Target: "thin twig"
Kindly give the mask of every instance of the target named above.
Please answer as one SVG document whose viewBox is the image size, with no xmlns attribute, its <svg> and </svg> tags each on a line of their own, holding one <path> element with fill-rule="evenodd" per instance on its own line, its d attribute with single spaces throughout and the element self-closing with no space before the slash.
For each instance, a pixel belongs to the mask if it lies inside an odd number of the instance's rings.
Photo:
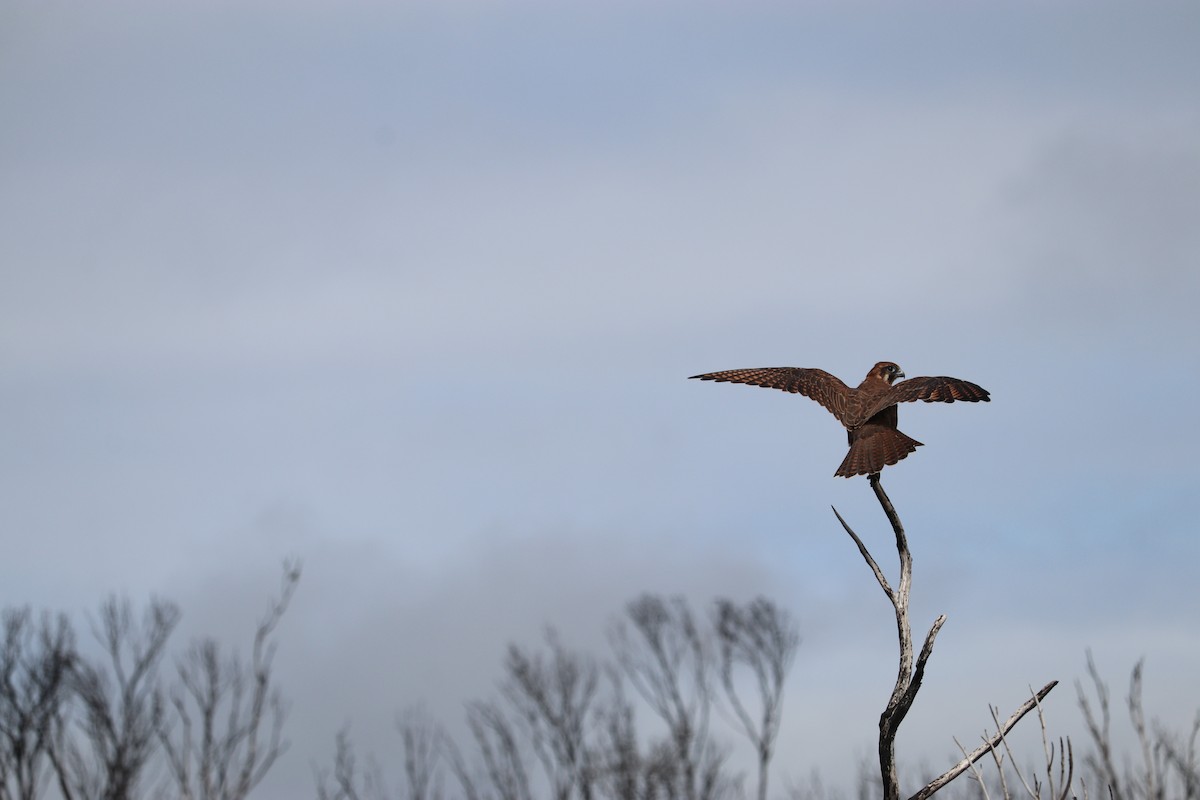
<svg viewBox="0 0 1200 800">
<path fill-rule="evenodd" d="M 1064 740 L 1061 736 L 1058 743 L 1059 785 L 1061 791 L 1055 799 L 1054 774 L 1055 748 L 1053 742 L 1048 740 L 1048 733 L 1044 712 L 1040 700 L 1034 695 L 1039 723 L 1042 735 L 1043 751 L 1046 762 L 1046 771 L 1049 791 L 1053 800 L 1066 800 L 1070 792 L 1074 777 L 1074 768 L 1073 749 L 1069 737 Z M 1033 688 L 1029 686 L 1031 694 Z"/>
<path fill-rule="evenodd" d="M 1010 761 L 1014 767 L 1014 773 L 1024 788 L 1031 800 L 1038 800 L 1039 793 L 1030 787 L 1027 781 L 1017 765 L 1015 757 L 1005 735 L 1005 731 L 1001 727 L 997 714 L 997 709 L 993 706 L 989 706 L 989 711 L 995 725 L 996 725 L 1001 741 Z"/>
<path fill-rule="evenodd" d="M 984 800 L 991 800 L 982 771 L 973 761 L 967 761 L 968 768 L 972 772 L 972 776 L 978 784 Z M 969 758 L 966 750 L 956 737 L 952 737 L 957 747 L 963 755 L 965 760 Z"/>
<path fill-rule="evenodd" d="M 860 538 L 841 516 L 835 507 L 831 506 L 834 513 L 840 523 L 856 544 L 860 552 L 871 569 L 880 585 L 889 599 L 894 601 L 894 594 L 883 572 Z"/>
</svg>

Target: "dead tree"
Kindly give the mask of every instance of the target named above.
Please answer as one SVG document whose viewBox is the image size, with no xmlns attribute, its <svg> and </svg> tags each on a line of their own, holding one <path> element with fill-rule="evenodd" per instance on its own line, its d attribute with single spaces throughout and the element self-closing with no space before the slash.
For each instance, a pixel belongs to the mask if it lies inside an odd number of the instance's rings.
<svg viewBox="0 0 1200 800">
<path fill-rule="evenodd" d="M 68 699 L 69 677 L 75 661 L 74 634 L 65 616 L 43 616 L 37 627 L 28 608 L 3 612 L 3 638 L 0 642 L 0 800 L 37 800 L 46 782 L 50 756 L 51 736 L 55 720 L 62 716 L 62 708 Z"/>
<path fill-rule="evenodd" d="M 398 717 L 397 726 L 402 738 L 404 753 L 404 768 L 408 800 L 439 800 L 441 796 L 440 764 L 443 751 L 444 734 L 422 708 L 410 708 Z"/>
<path fill-rule="evenodd" d="M 596 664 L 585 656 L 566 651 L 552 629 L 547 634 L 549 657 L 528 652 L 514 645 L 510 645 L 505 664 L 507 676 L 500 689 L 516 713 L 535 756 L 541 764 L 554 800 L 568 800 L 576 790 L 581 800 L 593 800 L 593 771 L 590 764 L 587 734 L 599 681 L 599 672 Z"/>
<path fill-rule="evenodd" d="M 869 476 L 869 482 L 894 531 L 900 566 L 898 585 L 893 589 L 878 564 L 862 541 L 834 508 L 835 516 L 853 540 L 894 609 L 899 642 L 899 669 L 892 693 L 879 720 L 878 753 L 885 800 L 900 800 L 898 773 L 895 757 L 895 739 L 900 725 L 910 709 L 923 680 L 927 662 L 931 655 L 936 637 L 946 619 L 945 615 L 939 615 L 933 623 L 915 660 L 909 612 L 909 601 L 912 577 L 912 557 L 900 519 L 880 483 L 878 473 Z M 1058 683 L 1053 681 L 1041 689 L 999 728 L 993 742 L 986 742 L 945 773 L 931 781 L 909 799 L 922 800 L 934 794 L 1000 743 L 1002 737 L 1030 710 L 1034 708 Z"/>
<path fill-rule="evenodd" d="M 367 768 L 360 774 L 354 749 L 349 737 L 349 728 L 343 728 L 336 736 L 334 764 L 332 770 L 315 770 L 315 777 L 317 800 L 388 800 L 390 796 L 384 784 L 379 766 L 369 760 Z"/>
<path fill-rule="evenodd" d="M 668 728 L 669 750 L 655 749 L 651 752 L 652 773 L 667 792 L 665 796 L 687 800 L 709 800 L 723 795 L 729 788 L 721 767 L 724 757 L 710 737 L 708 725 L 713 699 L 712 681 L 713 661 L 712 644 L 700 630 L 683 600 L 679 598 L 669 601 L 655 595 L 644 595 L 626 605 L 627 623 L 618 623 L 612 631 L 611 640 L 618 664 L 635 689 Z"/>
<path fill-rule="evenodd" d="M 720 655 L 720 674 L 725 693 L 740 727 L 755 747 L 758 769 L 757 800 L 766 800 L 769 766 L 782 715 L 783 684 L 799 644 L 799 635 L 789 615 L 765 598 L 757 598 L 742 608 L 726 599 L 717 600 L 714 616 Z M 738 664 L 747 666 L 753 674 L 759 698 L 759 714 L 756 722 L 738 693 L 734 678 L 734 669 Z"/>
<path fill-rule="evenodd" d="M 467 706 L 467 721 L 479 751 L 483 767 L 483 778 L 486 788 L 481 790 L 478 786 L 480 779 L 478 775 L 473 776 L 460 752 L 451 746 L 449 750 L 451 767 L 469 800 L 493 796 L 502 800 L 532 800 L 533 796 L 528 769 L 517 731 L 499 706 L 493 703 L 475 702 Z"/>
<path fill-rule="evenodd" d="M 1117 768 L 1111 741 L 1111 713 L 1108 687 L 1101 677 L 1090 650 L 1087 654 L 1087 670 L 1096 698 L 1094 708 L 1081 682 L 1076 682 L 1078 700 L 1093 749 L 1084 760 L 1095 782 L 1108 787 L 1108 792 L 1113 800 L 1164 800 L 1168 798 L 1183 798 L 1193 800 L 1200 797 L 1200 759 L 1197 754 L 1197 740 L 1200 735 L 1200 712 L 1196 718 L 1187 737 L 1176 736 L 1159 724 L 1147 725 L 1142 696 L 1144 662 L 1139 660 L 1132 669 L 1126 705 L 1139 748 L 1141 764 L 1135 769 L 1127 763 L 1123 771 Z"/>
<path fill-rule="evenodd" d="M 168 641 L 180 617 L 179 609 L 169 601 L 153 600 L 142 614 L 141 622 L 136 621 L 130 602 L 113 597 L 101 605 L 99 618 L 92 621 L 92 629 L 105 654 L 95 661 L 79 658 L 71 675 L 71 688 L 77 707 L 73 715 L 65 715 L 56 721 L 50 752 L 61 795 L 68 800 L 126 800 L 135 797 L 145 770 L 156 749 L 156 732 L 165 709 L 157 671 Z"/>
<path fill-rule="evenodd" d="M 1156 725 L 1157 740 L 1164 753 L 1167 763 L 1178 772 L 1183 789 L 1184 800 L 1195 800 L 1200 797 L 1200 753 L 1197 746 L 1200 735 L 1200 712 L 1197 712 L 1188 736 L 1177 736 L 1167 731 L 1160 725 Z"/>
<path fill-rule="evenodd" d="M 623 681 L 619 672 L 610 665 L 605 671 L 610 690 L 607 700 L 597 710 L 598 729 L 596 751 L 593 758 L 597 782 L 603 796 L 621 800 L 638 800 L 650 795 L 644 788 L 647 771 L 639 744 L 634 710 L 626 695 Z"/>
<path fill-rule="evenodd" d="M 155 733 L 164 750 L 172 784 L 181 800 L 243 800 L 265 775 L 287 747 L 281 736 L 287 708 L 280 694 L 272 688 L 272 663 L 277 644 L 274 633 L 290 602 L 300 576 L 299 565 L 285 564 L 280 592 L 256 628 L 249 664 L 235 656 L 224 656 L 215 640 L 205 639 L 194 643 L 177 666 L 179 684 L 170 697 L 174 720 L 160 716 Z"/>
<path fill-rule="evenodd" d="M 347 726 L 338 732 L 335 742 L 334 763 L 332 769 L 316 768 L 314 774 L 318 800 L 402 800 L 438 800 L 442 797 L 441 786 L 441 759 L 445 748 L 443 732 L 421 708 L 410 708 L 397 717 L 397 726 L 403 742 L 404 758 L 404 782 L 394 795 L 390 792 L 379 764 L 368 755 L 366 767 L 360 771 Z"/>
<path fill-rule="evenodd" d="M 343 728 L 338 733 L 335 740 L 334 764 L 332 770 L 314 767 L 314 777 L 318 800 L 358 800 L 362 797 L 370 797 L 364 792 L 360 794 L 357 761 L 352 743 L 350 742 L 348 728 Z"/>
<path fill-rule="evenodd" d="M 1087 669 L 1094 686 L 1100 716 L 1097 718 L 1081 682 L 1077 680 L 1076 687 L 1078 702 L 1095 751 L 1086 757 L 1085 762 L 1094 775 L 1099 776 L 1109 788 L 1111 800 L 1125 800 L 1121 777 L 1115 765 L 1111 745 L 1111 714 L 1108 688 L 1101 678 L 1089 649 L 1087 653 Z"/>
</svg>

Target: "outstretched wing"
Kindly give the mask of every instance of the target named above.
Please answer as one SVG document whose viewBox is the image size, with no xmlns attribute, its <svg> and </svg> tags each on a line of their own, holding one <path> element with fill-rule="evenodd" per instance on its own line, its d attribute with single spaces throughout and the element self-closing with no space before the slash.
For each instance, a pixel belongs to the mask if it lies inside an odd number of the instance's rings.
<svg viewBox="0 0 1200 800">
<path fill-rule="evenodd" d="M 950 377 L 938 376 L 936 377 L 917 377 L 896 383 L 872 405 L 866 415 L 867 420 L 888 407 L 899 403 L 915 401 L 934 402 L 990 402 L 990 396 L 988 391 L 973 383 Z"/>
<path fill-rule="evenodd" d="M 814 400 L 831 412 L 840 420 L 844 421 L 851 391 L 838 377 L 819 369 L 786 367 L 731 370 L 691 376 L 694 379 L 739 383 L 777 389 L 806 396 Z"/>
</svg>

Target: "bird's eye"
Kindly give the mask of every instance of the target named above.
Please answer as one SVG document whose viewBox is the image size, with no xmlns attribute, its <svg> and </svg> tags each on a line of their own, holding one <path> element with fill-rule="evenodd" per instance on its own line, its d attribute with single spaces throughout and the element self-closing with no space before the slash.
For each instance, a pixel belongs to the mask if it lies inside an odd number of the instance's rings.
<svg viewBox="0 0 1200 800">
<path fill-rule="evenodd" d="M 897 369 L 895 365 L 889 365 L 886 370 L 890 373 L 895 373 Z"/>
</svg>

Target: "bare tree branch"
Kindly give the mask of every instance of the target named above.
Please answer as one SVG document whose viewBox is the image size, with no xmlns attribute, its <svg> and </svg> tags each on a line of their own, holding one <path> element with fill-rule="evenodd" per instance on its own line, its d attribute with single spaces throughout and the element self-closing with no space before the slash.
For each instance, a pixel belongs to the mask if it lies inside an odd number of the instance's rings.
<svg viewBox="0 0 1200 800">
<path fill-rule="evenodd" d="M 894 608 L 900 650 L 897 678 L 890 698 L 879 722 L 878 752 L 885 800 L 899 800 L 898 772 L 895 761 L 895 740 L 898 729 L 914 700 L 922 680 L 925 666 L 931 654 L 935 638 L 945 620 L 944 614 L 936 620 L 927 636 L 914 673 L 911 627 L 909 619 L 909 599 L 912 575 L 912 557 L 902 525 L 876 474 L 870 476 L 869 482 L 894 531 L 900 566 L 900 576 L 896 589 L 892 590 L 877 563 L 861 540 L 839 514 L 834 510 L 843 527 L 855 542 Z"/>
<path fill-rule="evenodd" d="M 518 714 L 536 756 L 542 764 L 555 800 L 567 800 L 576 788 L 582 800 L 591 800 L 593 795 L 592 778 L 586 741 L 586 725 L 589 720 L 599 681 L 599 671 L 594 662 L 582 655 L 569 652 L 562 646 L 552 629 L 545 634 L 550 650 L 549 659 L 529 653 L 514 645 L 510 646 L 505 664 L 507 679 L 502 685 L 502 692 Z"/>
<path fill-rule="evenodd" d="M 896 510 L 881 485 L 878 473 L 869 476 L 869 483 L 894 532 L 900 568 L 900 574 L 896 589 L 892 589 L 878 564 L 860 538 L 834 508 L 835 516 L 855 543 L 893 607 L 899 643 L 899 659 L 897 677 L 891 695 L 879 722 L 878 752 L 884 800 L 899 800 L 899 781 L 895 755 L 895 741 L 898 729 L 914 702 L 923 680 L 927 663 L 931 656 L 936 638 L 947 617 L 939 615 L 932 625 L 914 662 L 909 606 L 912 578 L 912 557 L 904 530 Z M 937 779 L 913 796 L 914 800 L 929 796 L 966 770 L 990 749 L 986 746 L 973 752 L 972 757 Z M 1039 702 L 1040 697 L 1034 697 L 1012 718 L 1010 727 Z M 999 741 L 1003 741 L 1003 734 L 1008 729 L 997 722 Z M 1054 685 L 1054 681 L 1042 690 L 1047 693 Z"/>
<path fill-rule="evenodd" d="M 799 642 L 799 635 L 789 615 L 764 598 L 758 598 L 741 608 L 729 600 L 717 600 L 715 608 L 715 625 L 720 651 L 720 672 L 725 694 L 743 731 L 755 747 L 758 764 L 758 800 L 766 800 L 769 767 L 782 716 L 782 702 L 784 681 L 795 655 Z M 759 721 L 755 722 L 737 692 L 734 677 L 734 667 L 739 664 L 747 665 L 754 675 L 759 695 Z"/>
<path fill-rule="evenodd" d="M 610 666 L 605 671 L 611 688 L 607 703 L 597 710 L 601 740 L 593 760 L 597 776 L 597 781 L 605 795 L 620 800 L 637 800 L 645 795 L 643 787 L 649 773 L 647 760 L 640 751 L 633 708 L 626 695 L 621 675 L 615 668 Z"/>
<path fill-rule="evenodd" d="M 156 729 L 175 788 L 182 800 L 244 800 L 288 747 L 282 739 L 282 728 L 287 709 L 281 695 L 271 687 L 273 657 L 276 649 L 275 631 L 292 598 L 300 576 L 299 564 L 288 562 L 284 566 L 280 592 L 256 628 L 250 662 L 246 663 L 236 656 L 224 657 L 215 639 L 195 641 L 177 665 L 179 684 L 170 697 L 175 720 L 162 719 Z"/>
<path fill-rule="evenodd" d="M 1042 740 L 1047 779 L 1047 786 L 1052 800 L 1065 800 L 1071 792 L 1074 778 L 1074 756 L 1070 737 L 1058 739 L 1058 753 L 1057 762 L 1059 766 L 1058 785 L 1061 791 L 1055 791 L 1054 765 L 1056 761 L 1054 744 L 1049 738 L 1044 712 L 1041 701 L 1035 694 L 1034 698 L 1037 702 L 1037 711 Z"/>
<path fill-rule="evenodd" d="M 98 619 L 92 620 L 92 630 L 105 652 L 104 659 L 92 663 L 79 658 L 71 677 L 72 691 L 81 708 L 73 724 L 65 715 L 57 719 L 50 753 L 63 797 L 85 800 L 123 800 L 134 796 L 156 748 L 155 733 L 165 711 L 156 673 L 168 641 L 180 617 L 179 609 L 169 601 L 152 600 L 139 621 L 135 621 L 131 603 L 113 596 L 102 604 Z"/>
<path fill-rule="evenodd" d="M 655 780 L 669 781 L 673 788 L 667 796 L 694 799 L 713 797 L 725 788 L 719 779 L 721 755 L 709 737 L 708 724 L 712 700 L 711 676 L 713 655 L 710 641 L 702 635 L 684 601 L 679 597 L 669 602 L 657 596 L 646 594 L 626 605 L 626 617 L 637 636 L 631 635 L 627 624 L 617 623 L 612 632 L 611 639 L 618 663 L 631 684 L 667 726 L 671 759 L 661 750 L 651 756 L 656 761 Z M 665 771 L 670 764 L 675 773 L 668 777 Z"/>
<path fill-rule="evenodd" d="M 895 603 L 895 595 L 887 580 L 885 575 L 861 539 L 842 517 L 835 507 L 830 506 L 844 529 L 852 538 L 889 600 Z"/>
<path fill-rule="evenodd" d="M 1087 650 L 1087 671 L 1095 690 L 1101 718 L 1097 719 L 1081 682 L 1077 680 L 1076 685 L 1079 706 L 1082 712 L 1092 742 L 1098 753 L 1088 755 L 1085 761 L 1108 787 L 1112 800 L 1124 800 L 1122 783 L 1114 763 L 1111 747 L 1110 730 L 1111 717 L 1108 687 L 1101 678 L 1090 650 Z"/>
<path fill-rule="evenodd" d="M 397 726 L 402 738 L 404 751 L 404 766 L 408 800 L 438 800 L 441 794 L 440 789 L 439 765 L 443 749 L 441 745 L 444 735 L 436 724 L 430 720 L 425 711 L 419 708 L 410 708 L 397 719 Z"/>
<path fill-rule="evenodd" d="M 1134 782 L 1139 785 L 1142 796 L 1151 800 L 1162 800 L 1165 796 L 1166 765 L 1163 752 L 1153 739 L 1147 727 L 1142 700 L 1142 677 L 1145 659 L 1139 659 L 1131 671 L 1130 688 L 1127 703 L 1131 721 L 1140 747 L 1143 761 L 1141 777 Z"/>
<path fill-rule="evenodd" d="M 76 660 L 73 631 L 65 616 L 43 615 L 40 626 L 35 627 L 31 612 L 25 608 L 3 612 L 3 639 L 0 643 L 0 800 L 35 800 L 41 793 L 50 763 L 53 727 L 68 699 L 70 674 Z"/>
<path fill-rule="evenodd" d="M 911 796 L 908 800 L 925 800 L 970 768 L 976 762 L 1005 741 L 1004 737 L 1028 712 L 1036 707 L 1050 692 L 1057 685 L 1058 681 L 1052 681 L 1017 708 L 1003 724 L 996 720 L 997 729 L 995 733 L 951 768 Z"/>
<path fill-rule="evenodd" d="M 334 767 L 331 774 L 324 770 L 315 770 L 315 780 L 318 800 L 359 800 L 357 763 L 347 728 L 343 728 L 336 736 Z"/>
<path fill-rule="evenodd" d="M 1016 766 L 1016 759 L 1005 735 L 1005 731 L 998 718 L 998 710 L 993 706 L 989 706 L 989 711 L 994 723 L 997 728 L 999 738 L 1010 763 L 1014 764 L 1014 771 L 1023 788 L 1031 800 L 1039 800 L 1040 793 L 1030 786 L 1024 775 Z M 1035 785 L 1038 783 L 1035 778 Z M 1036 697 L 1034 700 L 1036 706 Z"/>
<path fill-rule="evenodd" d="M 484 763 L 485 773 L 491 786 L 501 800 L 532 800 L 532 795 L 528 773 L 518 740 L 510 722 L 496 704 L 477 702 L 468 705 L 468 724 L 475 739 Z M 465 770 L 460 770 L 460 777 L 465 774 Z"/>
<path fill-rule="evenodd" d="M 968 754 L 964 747 L 955 736 L 953 740 L 956 746 L 963 755 L 964 762 L 959 762 L 960 766 L 965 762 L 964 770 L 968 770 L 972 773 L 972 777 L 979 787 L 983 800 L 991 800 L 987 787 L 986 781 L 981 769 L 977 765 L 977 761 L 982 757 L 983 753 L 973 759 L 971 754 Z M 949 778 L 947 782 L 951 781 L 956 775 Z M 982 752 L 987 752 L 986 746 Z"/>
<path fill-rule="evenodd" d="M 440 741 L 441 748 L 447 759 L 451 771 L 457 780 L 466 800 L 481 800 L 481 796 L 475 781 L 459 748 L 451 737 L 443 735 Z"/>
<path fill-rule="evenodd" d="M 1188 736 L 1178 743 L 1172 735 L 1159 725 L 1157 729 L 1157 740 L 1164 753 L 1166 761 L 1174 767 L 1179 774 L 1184 790 L 1184 800 L 1194 800 L 1200 797 L 1200 759 L 1198 759 L 1197 743 L 1200 736 L 1200 711 L 1195 718 Z"/>
</svg>

